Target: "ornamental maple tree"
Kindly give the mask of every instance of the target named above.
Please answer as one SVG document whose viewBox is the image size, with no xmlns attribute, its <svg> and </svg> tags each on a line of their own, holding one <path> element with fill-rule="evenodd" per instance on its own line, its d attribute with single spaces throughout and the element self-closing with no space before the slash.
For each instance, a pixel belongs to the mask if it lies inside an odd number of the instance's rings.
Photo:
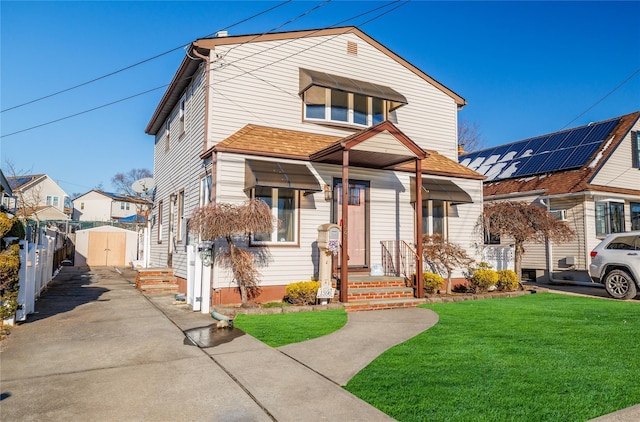
<svg viewBox="0 0 640 422">
<path fill-rule="evenodd" d="M 575 232 L 564 222 L 558 220 L 547 210 L 536 204 L 518 201 L 499 202 L 485 203 L 482 217 L 482 222 L 485 232 L 514 240 L 514 269 L 521 282 L 521 274 L 522 258 L 525 252 L 524 242 L 542 242 L 548 240 L 555 242 L 563 242 L 572 240 L 575 236 Z"/>
<path fill-rule="evenodd" d="M 240 246 L 247 241 L 250 233 L 270 233 L 274 227 L 274 219 L 269 206 L 264 201 L 253 199 L 240 204 L 220 203 L 211 203 L 203 207 L 199 207 L 194 210 L 189 223 L 189 230 L 203 240 L 225 239 L 229 250 L 223 250 L 217 256 L 221 264 L 231 267 L 236 282 L 238 286 L 243 304 L 259 295 L 259 272 L 256 266 L 255 255 L 264 252 L 264 248 L 254 248 L 250 251 Z"/>
</svg>

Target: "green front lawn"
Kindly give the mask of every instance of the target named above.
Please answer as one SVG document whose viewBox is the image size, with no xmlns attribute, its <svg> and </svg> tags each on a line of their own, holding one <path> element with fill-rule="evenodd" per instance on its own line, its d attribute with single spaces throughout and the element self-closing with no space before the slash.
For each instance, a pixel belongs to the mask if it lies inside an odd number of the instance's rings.
<svg viewBox="0 0 640 422">
<path fill-rule="evenodd" d="M 387 351 L 352 379 L 345 388 L 399 421 L 583 421 L 640 403 L 640 304 L 553 294 L 534 294 L 514 298 L 422 305 L 439 313 L 439 322 L 429 330 Z"/>
<path fill-rule="evenodd" d="M 342 328 L 347 323 L 347 315 L 344 309 L 309 312 L 286 313 L 261 315 L 252 315 L 238 314 L 234 320 L 234 326 L 256 338 L 272 347 L 278 347 L 288 344 L 295 343 L 323 336 Z"/>
</svg>

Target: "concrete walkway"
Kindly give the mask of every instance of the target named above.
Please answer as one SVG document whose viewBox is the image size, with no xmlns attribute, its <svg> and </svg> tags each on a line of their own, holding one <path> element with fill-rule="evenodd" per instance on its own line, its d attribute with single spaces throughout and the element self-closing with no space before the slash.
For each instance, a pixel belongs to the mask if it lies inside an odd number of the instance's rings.
<svg viewBox="0 0 640 422">
<path fill-rule="evenodd" d="M 424 331 L 437 322 L 437 315 L 427 309 L 406 309 L 350 313 L 345 328 L 325 337 L 274 349 L 237 330 L 217 330 L 210 315 L 190 311 L 187 306 L 175 304 L 171 294 L 144 296 L 133 287 L 135 271 L 109 268 L 87 269 L 64 267 L 37 303 L 35 313 L 0 344 L 0 420 L 5 421 L 296 421 L 387 421 L 391 418 L 344 390 L 341 386 L 382 352 Z M 596 419 L 600 422 L 640 421 L 639 405 Z M 554 291 L 577 294 L 575 286 L 554 287 Z"/>
<path fill-rule="evenodd" d="M 83 420 L 106 421 L 269 421 L 385 421 L 393 419 L 341 388 L 351 376 L 386 349 L 425 330 L 437 321 L 437 315 L 427 310 L 377 311 L 350 315 L 345 331 L 348 335 L 333 335 L 309 345 L 311 349 L 288 347 L 282 351 L 272 348 L 237 330 L 212 330 L 215 321 L 208 315 L 190 311 L 185 305 L 174 305 L 173 295 L 144 296 L 133 287 L 135 273 L 129 270 L 118 272 L 111 268 L 83 269 L 65 266 L 36 304 L 36 313 L 15 329 L 2 345 L 1 362 L 0 418 L 4 421 L 68 421 Z M 341 357 L 355 354 L 359 356 L 333 368 L 331 364 Z M 199 342 L 215 345 L 211 347 L 196 347 Z"/>
</svg>

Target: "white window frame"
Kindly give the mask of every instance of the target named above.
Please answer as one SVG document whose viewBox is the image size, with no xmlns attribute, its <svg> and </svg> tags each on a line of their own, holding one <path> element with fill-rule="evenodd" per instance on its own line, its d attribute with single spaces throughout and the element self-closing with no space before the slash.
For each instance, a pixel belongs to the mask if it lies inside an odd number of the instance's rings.
<svg viewBox="0 0 640 422">
<path fill-rule="evenodd" d="M 200 178 L 200 188 L 199 207 L 203 207 L 211 203 L 212 177 L 212 173 L 207 173 L 206 175 Z"/>
<path fill-rule="evenodd" d="M 602 238 L 608 234 L 623 232 L 625 231 L 625 204 L 623 200 L 611 199 L 607 199 L 605 200 L 596 200 L 594 206 L 594 215 L 596 234 L 597 237 Z M 613 231 L 613 227 L 614 225 L 612 221 L 613 217 L 611 211 L 611 204 L 622 206 L 622 211 L 619 223 L 622 229 L 618 231 Z M 598 206 L 605 205 L 605 212 L 603 216 L 598 215 Z M 604 231 L 599 231 L 599 219 L 604 219 Z"/>
<path fill-rule="evenodd" d="M 274 223 L 271 235 L 271 239 L 268 241 L 263 241 L 255 240 L 253 233 L 251 236 L 251 245 L 274 245 L 285 246 L 298 245 L 299 240 L 300 214 L 300 190 L 293 190 L 294 196 L 294 207 L 293 214 L 294 222 L 293 232 L 294 238 L 290 241 L 277 241 L 279 220 L 278 209 L 278 198 L 279 188 L 271 188 L 271 194 L 272 204 L 271 209 L 274 219 Z M 256 199 L 255 188 L 251 190 L 251 197 Z"/>
<path fill-rule="evenodd" d="M 347 92 L 348 100 L 347 121 L 335 120 L 331 120 L 331 98 L 332 92 L 337 91 L 330 88 L 323 88 L 325 91 L 325 108 L 324 119 L 307 117 L 307 108 L 306 95 L 308 90 L 303 93 L 303 120 L 311 122 L 319 122 L 353 126 L 365 128 L 374 125 L 373 118 L 373 97 L 365 96 L 367 99 L 367 124 L 356 123 L 354 120 L 354 93 Z M 382 121 L 387 120 L 389 115 L 387 101 L 380 98 L 382 102 L 383 108 L 383 117 Z"/>
<path fill-rule="evenodd" d="M 427 202 L 426 212 L 427 210 L 427 216 L 426 221 L 423 222 L 423 235 L 431 235 L 435 234 L 434 231 L 433 200 L 423 200 L 423 203 Z M 442 203 L 443 211 L 443 222 L 442 233 L 443 239 L 448 239 L 448 221 L 449 211 L 448 213 L 449 203 L 446 201 L 437 201 Z M 424 217 L 424 206 L 423 208 L 423 219 Z"/>
</svg>

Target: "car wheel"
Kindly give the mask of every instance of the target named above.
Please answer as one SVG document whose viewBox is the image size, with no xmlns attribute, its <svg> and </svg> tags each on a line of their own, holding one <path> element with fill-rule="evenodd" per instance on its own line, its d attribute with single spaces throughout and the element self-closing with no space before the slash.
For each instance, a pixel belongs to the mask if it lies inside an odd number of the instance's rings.
<svg viewBox="0 0 640 422">
<path fill-rule="evenodd" d="M 637 293 L 637 289 L 634 281 L 630 274 L 623 270 L 616 269 L 609 272 L 605 277 L 604 283 L 606 291 L 614 298 L 619 299 L 631 299 L 635 297 Z"/>
</svg>

